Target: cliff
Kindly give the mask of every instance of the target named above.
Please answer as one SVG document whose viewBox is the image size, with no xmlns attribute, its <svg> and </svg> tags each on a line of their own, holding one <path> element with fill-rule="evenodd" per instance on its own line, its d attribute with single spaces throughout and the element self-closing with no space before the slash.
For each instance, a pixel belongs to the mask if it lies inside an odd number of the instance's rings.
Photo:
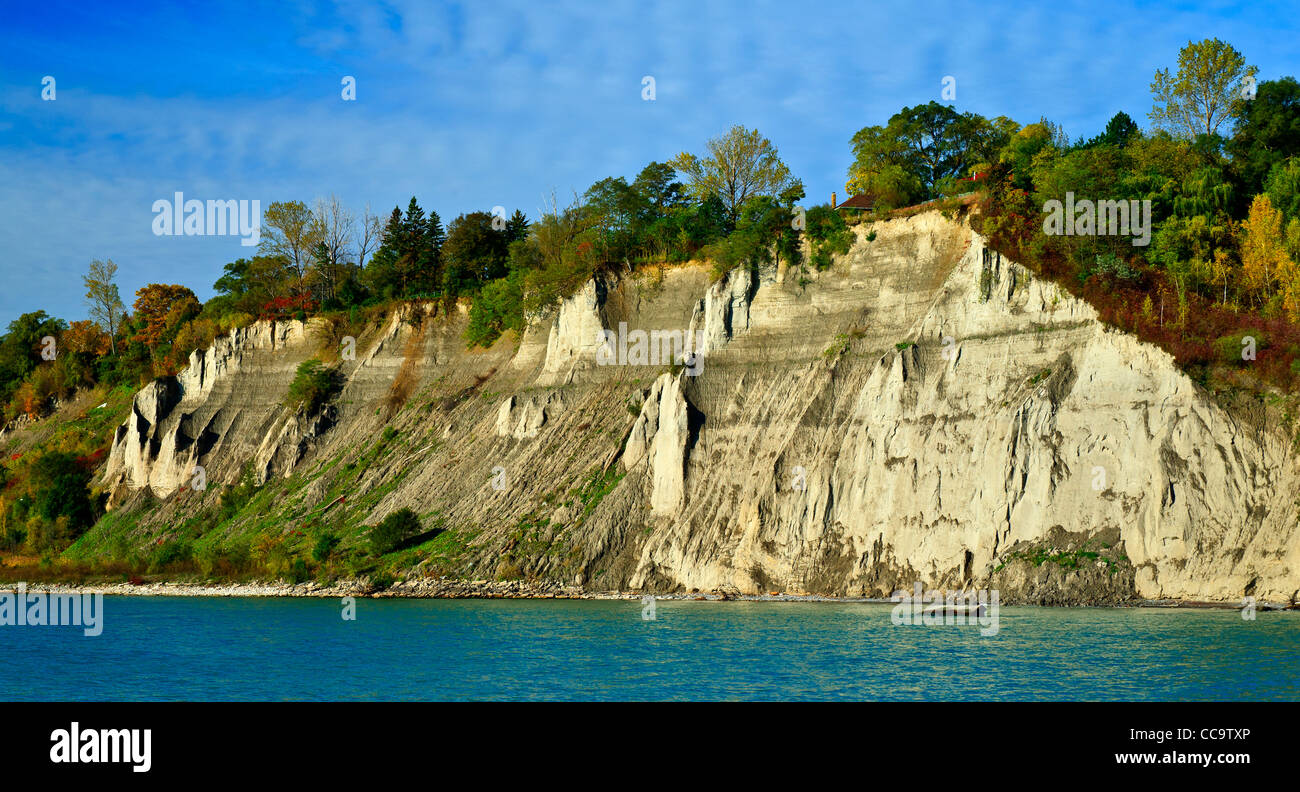
<svg viewBox="0 0 1300 792">
<path fill-rule="evenodd" d="M 297 365 L 332 344 L 320 322 L 258 323 L 195 353 L 182 375 L 144 388 L 114 440 L 103 480 L 115 508 L 139 511 L 127 540 L 143 545 L 216 505 L 219 490 L 248 470 L 270 496 L 199 538 L 216 543 L 253 532 L 336 529 L 355 547 L 365 527 L 402 506 L 417 510 L 429 531 L 409 557 L 408 574 L 554 581 L 597 589 L 773 591 L 882 596 L 911 585 L 1000 587 L 1004 601 L 1067 603 L 1157 599 L 1294 601 L 1300 588 L 1296 466 L 1289 434 L 1268 420 L 1224 409 L 1179 371 L 1168 354 L 1100 323 L 1091 307 L 991 251 L 967 225 L 932 212 L 876 224 L 824 273 L 801 273 L 774 266 L 735 271 L 716 284 L 701 264 L 598 280 L 489 350 L 467 351 L 461 338 L 468 310 L 411 305 L 361 334 L 355 360 L 341 360 L 342 390 L 311 416 L 281 406 Z M 640 355 L 635 331 L 683 337 L 697 357 L 675 364 L 662 355 Z M 210 485 L 193 489 L 196 464 Z"/>
</svg>

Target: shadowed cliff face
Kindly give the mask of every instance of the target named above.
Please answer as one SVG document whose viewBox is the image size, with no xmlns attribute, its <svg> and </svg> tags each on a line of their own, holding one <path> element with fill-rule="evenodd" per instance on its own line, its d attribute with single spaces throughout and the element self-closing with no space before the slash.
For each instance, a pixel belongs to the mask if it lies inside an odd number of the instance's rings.
<svg viewBox="0 0 1300 792">
<path fill-rule="evenodd" d="M 291 481 L 278 505 L 288 519 L 326 507 L 343 492 L 356 525 L 409 505 L 431 526 L 455 532 L 464 548 L 453 557 L 425 558 L 412 573 L 528 577 L 606 588 L 878 595 L 913 585 L 1001 587 L 1004 601 L 1101 602 L 1148 598 L 1292 600 L 1300 586 L 1296 468 L 1285 433 L 1262 422 L 1246 423 L 1200 393 L 1162 351 L 1099 324 L 1091 307 L 995 254 L 966 225 L 929 213 L 875 225 L 874 242 L 861 227 L 851 252 L 808 282 L 780 267 L 741 270 L 712 285 L 706 267 L 686 266 L 596 282 L 531 323 L 520 339 L 483 350 L 464 349 L 465 311 L 411 305 L 359 337 L 356 360 L 342 361 L 343 391 L 315 415 L 295 414 L 280 406 L 299 363 L 318 353 L 325 341 L 312 323 L 258 324 L 219 340 L 175 380 L 146 387 L 115 439 L 105 478 L 116 503 L 131 503 L 145 487 L 164 500 L 143 523 L 158 532 L 216 501 L 215 492 L 188 489 L 195 464 L 212 483 L 231 482 L 250 464 L 258 481 Z M 694 366 L 638 353 L 638 331 L 671 331 L 694 340 Z M 628 349 L 602 349 L 609 328 Z"/>
</svg>

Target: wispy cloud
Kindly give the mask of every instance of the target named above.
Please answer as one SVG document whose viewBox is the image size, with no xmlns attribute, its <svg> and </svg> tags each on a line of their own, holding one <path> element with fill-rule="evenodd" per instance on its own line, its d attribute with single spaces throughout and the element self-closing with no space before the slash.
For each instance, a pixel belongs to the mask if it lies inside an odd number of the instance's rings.
<svg viewBox="0 0 1300 792">
<path fill-rule="evenodd" d="M 70 319 L 84 316 L 78 278 L 91 258 L 114 258 L 127 295 L 150 281 L 184 282 L 205 298 L 225 262 L 250 253 L 233 238 L 155 237 L 150 230 L 152 202 L 179 190 L 197 198 L 311 199 L 331 192 L 381 212 L 414 196 L 449 220 L 459 212 L 502 205 L 535 214 L 544 193 L 578 191 L 608 175 L 632 176 L 647 162 L 693 149 L 736 122 L 758 128 L 772 138 L 816 202 L 843 188 L 851 134 L 866 124 L 882 123 L 900 107 L 937 99 L 944 75 L 958 79 L 958 108 L 1030 122 L 1047 114 L 1074 135 L 1095 133 L 1117 109 L 1145 121 L 1151 72 L 1171 63 L 1186 40 L 1216 35 L 1233 43 L 1268 77 L 1292 72 L 1297 23 L 1284 3 L 1190 9 L 1181 4 L 1072 2 L 1031 9 L 1009 0 L 986 3 L 664 3 L 602 2 L 568 10 L 500 0 L 491 3 L 353 2 L 163 9 L 148 18 L 126 19 L 120 10 L 58 2 L 12 15 L 0 57 L 0 229 L 8 243 L 3 266 L 10 287 L 0 292 L 0 323 L 37 307 Z M 40 101 L 40 77 L 58 78 L 58 100 Z M 342 76 L 357 78 L 357 102 L 341 101 Z M 641 101 L 642 76 L 656 77 L 657 101 Z"/>
</svg>

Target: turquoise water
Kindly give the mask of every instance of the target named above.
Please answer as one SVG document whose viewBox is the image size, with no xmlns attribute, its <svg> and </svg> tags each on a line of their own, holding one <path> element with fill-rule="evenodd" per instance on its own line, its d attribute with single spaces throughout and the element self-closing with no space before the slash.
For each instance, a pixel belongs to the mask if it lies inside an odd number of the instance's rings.
<svg viewBox="0 0 1300 792">
<path fill-rule="evenodd" d="M 105 597 L 103 635 L 87 638 L 79 627 L 0 627 L 0 700 L 312 700 L 503 699 L 580 700 L 804 699 L 895 700 L 945 699 L 1294 700 L 1300 698 L 1300 614 L 1260 612 L 1252 623 L 1233 611 L 1003 607 L 997 636 L 981 637 L 976 626 L 892 625 L 889 604 L 658 601 L 655 621 L 642 621 L 640 601 L 357 600 L 355 621 L 343 621 L 338 599 Z"/>
</svg>

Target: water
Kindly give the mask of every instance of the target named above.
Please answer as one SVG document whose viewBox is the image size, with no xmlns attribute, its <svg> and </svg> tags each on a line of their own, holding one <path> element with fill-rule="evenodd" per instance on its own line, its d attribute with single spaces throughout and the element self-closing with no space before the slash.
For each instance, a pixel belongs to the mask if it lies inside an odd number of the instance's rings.
<svg viewBox="0 0 1300 792">
<path fill-rule="evenodd" d="M 836 699 L 1295 700 L 1300 697 L 1300 614 L 1260 612 L 1252 623 L 1233 611 L 1003 607 L 997 636 L 981 637 L 976 626 L 895 626 L 890 621 L 891 606 L 877 604 L 659 601 L 655 621 L 642 621 L 639 601 L 356 600 L 356 621 L 343 621 L 338 599 L 107 597 L 101 637 L 85 637 L 79 627 L 0 627 L 0 700 L 553 700 Z"/>
</svg>

